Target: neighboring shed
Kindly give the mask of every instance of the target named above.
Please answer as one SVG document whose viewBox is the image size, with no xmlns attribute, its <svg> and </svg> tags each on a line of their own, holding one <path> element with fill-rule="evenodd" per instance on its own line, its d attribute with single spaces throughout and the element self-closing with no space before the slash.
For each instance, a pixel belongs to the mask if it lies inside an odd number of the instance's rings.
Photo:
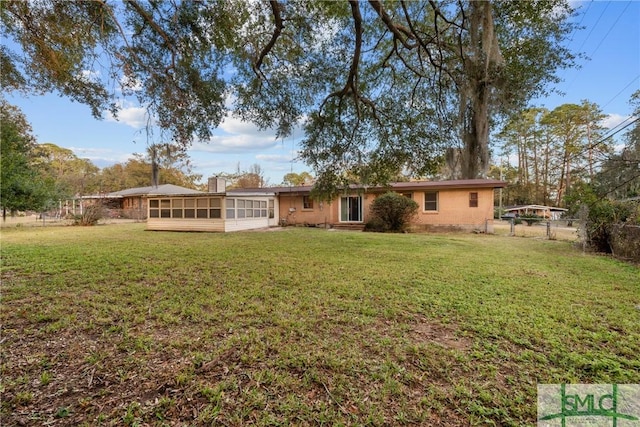
<svg viewBox="0 0 640 427">
<path fill-rule="evenodd" d="M 536 215 L 543 218 L 553 220 L 561 219 L 560 218 L 567 210 L 567 209 L 556 207 L 540 205 L 520 205 L 516 206 L 508 207 L 504 209 L 505 212 L 513 214 L 516 216 Z"/>
</svg>

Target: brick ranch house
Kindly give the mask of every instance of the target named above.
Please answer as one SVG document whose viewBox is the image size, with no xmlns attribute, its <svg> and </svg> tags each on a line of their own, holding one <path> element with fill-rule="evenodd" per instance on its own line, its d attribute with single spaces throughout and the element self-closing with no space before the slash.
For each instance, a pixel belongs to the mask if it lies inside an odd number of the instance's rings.
<svg viewBox="0 0 640 427">
<path fill-rule="evenodd" d="M 296 225 L 319 226 L 330 228 L 351 228 L 362 229 L 369 218 L 371 204 L 377 196 L 389 191 L 395 191 L 416 201 L 420 207 L 411 227 L 414 231 L 451 230 L 493 232 L 494 204 L 494 189 L 506 187 L 507 182 L 485 179 L 438 181 L 419 181 L 391 183 L 386 187 L 368 187 L 352 186 L 340 196 L 329 202 L 314 200 L 311 195 L 312 186 L 271 187 L 263 188 L 226 190 L 224 180 L 214 178 L 209 180 L 209 191 L 189 194 L 148 195 L 147 230 L 224 232 L 253 229 L 283 225 Z"/>
</svg>

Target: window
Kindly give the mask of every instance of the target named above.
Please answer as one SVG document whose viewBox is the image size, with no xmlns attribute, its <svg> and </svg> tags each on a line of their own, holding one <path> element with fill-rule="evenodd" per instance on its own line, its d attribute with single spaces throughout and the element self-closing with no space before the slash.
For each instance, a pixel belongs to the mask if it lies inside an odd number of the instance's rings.
<svg viewBox="0 0 640 427">
<path fill-rule="evenodd" d="M 313 198 L 312 200 L 310 196 L 303 196 L 303 209 L 313 209 Z"/>
<path fill-rule="evenodd" d="M 237 200 L 237 204 L 236 217 L 239 218 L 245 218 L 245 200 Z"/>
<path fill-rule="evenodd" d="M 222 205 L 220 197 L 215 198 L 196 198 L 154 199 L 149 199 L 149 218 L 186 218 L 215 219 L 221 218 Z"/>
<path fill-rule="evenodd" d="M 269 212 L 267 209 L 267 201 L 265 200 L 237 199 L 233 198 L 225 198 L 225 219 L 232 219 L 259 218 L 267 218 Z M 222 208 L 222 204 L 221 199 L 218 198 L 214 199 L 210 199 L 208 213 L 210 218 L 221 218 Z"/>
<path fill-rule="evenodd" d="M 226 218 L 231 219 L 235 218 L 235 199 L 226 199 Z"/>
<path fill-rule="evenodd" d="M 478 207 L 478 193 L 476 192 L 470 192 L 469 195 L 469 207 Z"/>
<path fill-rule="evenodd" d="M 424 210 L 427 211 L 438 211 L 438 192 L 436 191 L 426 191 L 425 194 L 425 199 Z"/>
<path fill-rule="evenodd" d="M 414 198 L 413 197 L 413 193 L 411 192 L 400 192 L 399 194 L 410 199 Z"/>
<path fill-rule="evenodd" d="M 359 196 L 349 196 L 345 197 L 341 197 L 340 215 L 340 222 L 362 222 L 362 198 Z"/>
</svg>

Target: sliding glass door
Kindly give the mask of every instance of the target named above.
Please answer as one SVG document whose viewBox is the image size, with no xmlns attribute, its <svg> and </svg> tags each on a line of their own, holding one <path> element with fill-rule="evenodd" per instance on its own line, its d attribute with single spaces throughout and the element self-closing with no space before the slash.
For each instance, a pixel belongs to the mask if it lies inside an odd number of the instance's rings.
<svg viewBox="0 0 640 427">
<path fill-rule="evenodd" d="M 362 211 L 362 198 L 359 196 L 347 196 L 345 197 L 341 197 L 340 212 L 340 222 L 363 222 Z"/>
</svg>

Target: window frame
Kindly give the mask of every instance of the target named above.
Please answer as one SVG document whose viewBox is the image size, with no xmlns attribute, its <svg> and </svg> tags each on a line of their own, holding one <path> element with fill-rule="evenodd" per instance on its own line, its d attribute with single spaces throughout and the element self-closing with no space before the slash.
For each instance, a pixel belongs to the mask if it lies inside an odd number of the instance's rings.
<svg viewBox="0 0 640 427">
<path fill-rule="evenodd" d="M 148 217 L 154 219 L 158 218 L 167 219 L 185 220 L 196 219 L 222 219 L 222 197 L 203 197 L 193 198 L 187 197 L 177 198 L 165 197 L 159 198 L 149 199 Z"/>
<path fill-rule="evenodd" d="M 340 223 L 363 223 L 363 200 L 362 196 L 358 195 L 351 195 L 349 196 L 342 196 L 340 199 Z M 352 218 L 356 217 L 356 219 Z"/>
<path fill-rule="evenodd" d="M 469 192 L 469 207 L 471 208 L 475 208 L 479 207 L 479 193 L 477 192 Z"/>
<path fill-rule="evenodd" d="M 226 219 L 245 220 L 265 219 L 269 218 L 270 211 L 267 208 L 267 200 L 259 199 L 246 199 L 233 197 L 235 198 L 226 198 Z M 274 199 L 269 199 L 270 204 Z"/>
<path fill-rule="evenodd" d="M 423 212 L 439 212 L 439 191 L 435 190 L 424 191 L 424 197 Z M 431 195 L 435 195 L 434 200 L 427 199 Z"/>
<path fill-rule="evenodd" d="M 274 199 L 224 197 L 224 204 L 222 201 L 223 197 L 181 197 L 173 198 L 169 197 L 149 198 L 148 203 L 148 218 L 157 219 L 171 219 L 182 220 L 199 219 L 214 220 L 263 219 L 267 220 L 274 217 L 275 203 Z"/>
<path fill-rule="evenodd" d="M 304 195 L 303 194 L 302 199 L 303 210 L 312 210 L 314 209 L 314 205 L 313 200 L 310 195 Z"/>
</svg>

